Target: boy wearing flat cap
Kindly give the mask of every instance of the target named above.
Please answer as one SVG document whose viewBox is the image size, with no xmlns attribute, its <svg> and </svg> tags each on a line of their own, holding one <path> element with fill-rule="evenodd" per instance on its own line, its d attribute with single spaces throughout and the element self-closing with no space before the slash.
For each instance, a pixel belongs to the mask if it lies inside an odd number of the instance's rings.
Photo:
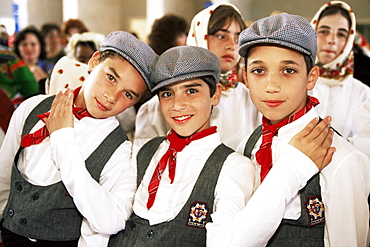
<svg viewBox="0 0 370 247">
<path fill-rule="evenodd" d="M 136 162 L 138 175 L 137 180 L 138 189 L 136 193 L 133 207 L 134 213 L 127 222 L 125 230 L 112 237 L 108 246 L 206 246 L 206 236 L 208 239 L 208 228 L 206 234 L 206 225 L 210 222 L 215 225 L 221 225 L 225 223 L 242 209 L 253 192 L 256 179 L 256 169 L 249 159 L 222 144 L 216 126 L 210 126 L 210 118 L 212 109 L 219 101 L 222 89 L 219 81 L 220 68 L 219 61 L 213 53 L 204 48 L 192 46 L 182 46 L 169 49 L 160 56 L 156 63 L 151 76 L 151 80 L 155 85 L 151 92 L 157 93 L 160 103 L 161 112 L 171 129 L 166 137 L 156 137 L 143 145 L 138 142 L 134 145 L 133 158 Z"/>
<path fill-rule="evenodd" d="M 283 181 L 277 176 L 272 176 L 276 171 L 276 161 L 283 158 L 287 166 L 299 166 L 304 167 L 313 161 L 292 150 L 289 157 L 282 157 L 283 151 L 291 148 L 288 141 L 311 120 L 319 117 L 314 107 L 319 103 L 317 99 L 308 96 L 306 91 L 313 88 L 319 75 L 318 67 L 313 66 L 316 54 L 316 33 L 303 17 L 283 13 L 258 20 L 241 33 L 239 53 L 245 59 L 244 78 L 254 104 L 263 115 L 262 124 L 262 136 L 255 133 L 241 142 L 237 150 L 247 155 L 251 153 L 251 159 L 260 171 L 260 186 L 246 207 L 225 226 L 224 240 L 230 246 L 368 246 L 369 218 L 368 198 L 370 191 L 370 159 L 334 132 L 330 153 L 334 151 L 330 164 L 309 180 L 301 190 L 296 190 L 292 178 Z M 275 191 L 268 189 L 270 184 L 280 185 L 286 183 L 286 190 Z M 249 227 L 246 222 L 260 219 L 259 223 Z M 260 205 L 250 218 L 249 210 L 254 206 Z M 279 197 L 272 196 L 279 192 Z M 317 151 L 314 147 L 311 152 Z"/>
<path fill-rule="evenodd" d="M 136 188 L 135 185 L 136 171 L 131 165 L 131 144 L 114 116 L 138 102 L 152 87 L 149 78 L 153 66 L 158 57 L 151 48 L 128 33 L 119 31 L 109 34 L 103 42 L 100 50 L 93 55 L 88 64 L 91 73 L 82 86 L 73 91 L 67 88 L 64 92 L 60 92 L 55 96 L 40 95 L 31 98 L 21 104 L 14 113 L 0 154 L 0 203 L 2 223 L 2 237 L 6 246 L 78 246 L 106 246 L 110 235 L 124 228 L 126 219 L 132 214 L 132 202 Z"/>
<path fill-rule="evenodd" d="M 253 191 L 255 176 L 255 169 L 249 159 L 222 144 L 216 126 L 210 126 L 210 117 L 213 106 L 217 105 L 221 95 L 222 87 L 219 82 L 220 74 L 220 67 L 218 57 L 204 48 L 192 46 L 182 46 L 169 49 L 161 55 L 156 63 L 151 76 L 151 80 L 155 85 L 152 91 L 158 94 L 162 114 L 171 129 L 166 137 L 158 137 L 151 140 L 143 146 L 138 143 L 134 145 L 133 160 L 137 162 L 137 179 L 138 189 L 136 193 L 133 207 L 134 213 L 127 222 L 125 230 L 112 237 L 108 246 L 206 246 L 206 234 L 205 225 L 210 219 L 211 212 L 213 221 L 223 221 L 240 211 Z M 249 181 L 247 186 L 239 182 L 244 180 Z"/>
</svg>

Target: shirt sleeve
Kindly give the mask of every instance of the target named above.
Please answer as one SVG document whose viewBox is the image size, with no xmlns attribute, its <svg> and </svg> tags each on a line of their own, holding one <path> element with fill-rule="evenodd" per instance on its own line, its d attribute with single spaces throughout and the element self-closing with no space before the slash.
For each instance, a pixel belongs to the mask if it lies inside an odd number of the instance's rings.
<svg viewBox="0 0 370 247">
<path fill-rule="evenodd" d="M 370 175 L 370 161 L 365 155 L 359 152 L 355 151 L 341 158 L 341 162 L 336 165 L 329 165 L 322 170 L 320 176 L 320 183 L 322 190 L 322 197 L 324 205 L 327 210 L 325 212 L 325 237 L 324 235 L 325 246 L 369 246 L 368 238 L 369 234 L 369 210 L 368 199 L 370 188 L 369 173 Z"/>
<path fill-rule="evenodd" d="M 207 239 L 207 246 L 265 246 L 278 227 L 283 217 L 286 206 L 297 194 L 298 190 L 302 189 L 310 178 L 318 172 L 316 165 L 305 155 L 291 145 L 287 145 L 277 161 L 275 161 L 274 166 L 243 209 L 233 217 L 222 225 L 211 231 L 214 231 L 211 238 Z M 296 160 L 301 161 L 297 164 Z"/>
<path fill-rule="evenodd" d="M 127 141 L 121 144 L 113 154 L 105 166 L 100 177 L 99 183 L 94 180 L 86 168 L 84 160 L 75 141 L 74 132 L 74 128 L 64 128 L 52 133 L 50 138 L 52 154 L 52 158 L 59 167 L 62 180 L 71 196 L 72 196 L 76 206 L 86 220 L 84 220 L 82 228 L 86 227 L 90 228 L 90 232 L 108 236 L 124 229 L 125 222 L 132 213 L 132 205 L 134 194 L 136 190 L 136 170 L 132 167 L 131 160 L 131 142 Z M 87 231 L 82 229 L 82 232 Z"/>
<path fill-rule="evenodd" d="M 369 99 L 358 106 L 355 110 L 353 116 L 353 123 L 356 131 L 353 137 L 350 137 L 349 140 L 354 146 L 364 153 L 369 157 L 370 157 L 370 99 Z"/>
<path fill-rule="evenodd" d="M 227 158 L 220 173 L 218 181 L 215 190 L 215 197 L 213 211 L 211 215 L 212 222 L 207 223 L 206 227 L 207 229 L 207 239 L 212 239 L 217 232 L 217 230 L 231 218 L 235 216 L 238 212 L 244 208 L 246 203 L 250 198 L 254 191 L 254 183 L 257 172 L 252 162 L 247 158 L 237 153 L 233 153 Z"/>
</svg>

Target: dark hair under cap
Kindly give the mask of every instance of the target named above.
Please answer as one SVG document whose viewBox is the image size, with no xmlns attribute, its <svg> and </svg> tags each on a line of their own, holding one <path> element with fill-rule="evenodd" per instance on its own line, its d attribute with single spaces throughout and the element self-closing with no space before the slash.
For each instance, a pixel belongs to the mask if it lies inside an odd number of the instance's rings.
<svg viewBox="0 0 370 247">
<path fill-rule="evenodd" d="M 104 39 L 100 48 L 100 51 L 105 51 L 110 50 L 116 52 L 133 65 L 135 68 L 143 78 L 150 91 L 154 86 L 150 80 L 150 74 L 157 59 L 158 59 L 158 55 L 146 44 L 131 34 L 123 31 L 116 31 L 111 33 Z"/>
<path fill-rule="evenodd" d="M 155 65 L 150 78 L 152 82 L 155 85 L 151 91 L 154 92 L 162 87 L 189 79 L 198 78 L 207 78 L 206 82 L 212 87 L 219 83 L 221 70 L 220 69 L 220 62 L 216 55 L 208 50 L 197 46 L 178 46 L 169 49 L 160 55 Z"/>
</svg>

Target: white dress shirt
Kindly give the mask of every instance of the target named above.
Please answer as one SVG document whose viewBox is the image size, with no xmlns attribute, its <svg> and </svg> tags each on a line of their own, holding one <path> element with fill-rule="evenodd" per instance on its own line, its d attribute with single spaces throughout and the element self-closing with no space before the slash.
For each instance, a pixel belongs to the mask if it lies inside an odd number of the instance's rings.
<svg viewBox="0 0 370 247">
<path fill-rule="evenodd" d="M 304 170 L 310 167 L 309 163 L 313 163 L 309 158 L 288 144 L 292 137 L 305 127 L 308 122 L 318 116 L 314 108 L 297 120 L 281 128 L 278 135 L 273 138 L 272 145 L 272 151 L 273 167 L 244 209 L 227 223 L 218 233 L 209 246 L 265 246 L 278 227 L 283 218 L 295 220 L 299 218 L 301 212 L 300 199 L 297 192 L 304 186 L 306 182 L 314 173 L 312 169 Z M 336 147 L 332 162 L 320 172 L 320 183 L 325 212 L 325 221 L 324 240 L 325 246 L 345 247 L 350 246 L 368 246 L 369 220 L 369 209 L 367 201 L 370 191 L 370 163 L 369 158 L 357 150 L 349 143 L 341 137 L 334 135 L 332 146 Z M 256 165 L 255 154 L 261 143 L 261 137 L 252 152 L 252 160 Z M 245 144 L 248 138 L 244 138 L 236 151 L 243 152 Z"/>
<path fill-rule="evenodd" d="M 356 130 L 353 121 L 353 114 L 356 108 L 363 102 L 370 99 L 370 87 L 349 75 L 340 85 L 330 86 L 322 82 L 322 78 L 319 78 L 313 90 L 309 91 L 309 94 L 319 99 L 320 103 L 315 108 L 319 115 L 323 118 L 327 116 L 331 116 L 332 120 L 331 124 L 346 140 L 355 135 Z"/>
<path fill-rule="evenodd" d="M 261 122 L 262 117 L 253 104 L 249 95 L 249 91 L 244 84 L 239 83 L 236 88 L 231 88 L 223 92 L 220 101 L 218 105 L 213 107 L 211 118 L 211 126 L 217 126 L 221 141 L 221 142 L 235 150 L 243 137 L 251 133 Z M 165 136 L 170 129 L 170 128 L 165 121 L 160 110 L 158 97 L 155 95 L 154 97 L 142 105 L 139 110 L 137 115 L 135 124 L 136 128 L 135 135 L 135 139 L 150 139 L 159 136 Z"/>
<path fill-rule="evenodd" d="M 355 127 L 356 131 L 355 135 L 351 138 L 349 138 L 350 142 L 354 144 L 354 146 L 364 153 L 369 157 L 370 157 L 370 99 L 368 99 L 368 100 L 359 105 L 355 110 L 353 114 L 353 123 Z"/>
<path fill-rule="evenodd" d="M 163 141 L 154 155 L 146 171 L 135 196 L 134 205 L 134 212 L 139 216 L 150 221 L 151 225 L 169 221 L 175 218 L 184 206 L 188 199 L 191 193 L 201 171 L 207 160 L 216 147 L 221 144 L 219 134 L 215 133 L 201 139 L 193 141 L 180 152 L 177 155 L 176 172 L 174 181 L 171 185 L 168 175 L 168 167 L 164 171 L 153 206 L 148 210 L 146 205 L 148 198 L 148 186 L 156 166 L 163 155 L 167 151 L 169 144 L 167 140 Z M 254 191 L 254 187 L 256 178 L 256 169 L 249 159 L 237 153 L 232 153 L 227 158 L 222 168 L 215 188 L 214 197 L 213 213 L 211 215 L 213 222 L 217 224 L 222 224 L 241 210 Z M 134 150 L 138 150 L 139 146 L 134 146 Z M 137 152 L 133 151 L 134 155 Z"/>
<path fill-rule="evenodd" d="M 18 169 L 26 180 L 35 185 L 46 186 L 62 181 L 73 199 L 76 206 L 83 216 L 79 246 L 105 246 L 109 239 L 109 235 L 116 233 L 124 228 L 126 219 L 132 214 L 132 203 L 136 187 L 136 170 L 131 163 L 131 143 L 127 140 L 118 147 L 104 167 L 100 175 L 99 183 L 95 181 L 87 170 L 84 162 L 105 138 L 111 132 L 119 125 L 117 120 L 113 117 L 105 119 L 97 119 L 86 117 L 80 120 L 74 119 L 74 128 L 64 128 L 54 132 L 41 143 L 25 148 L 20 156 L 18 163 Z M 25 120 L 35 105 L 48 96 L 40 95 L 31 98 L 21 104 L 14 113 L 5 138 L 3 147 L 0 152 L 0 202 L 1 217 L 7 202 L 9 193 L 11 172 L 14 157 L 20 145 L 22 131 Z M 31 131 L 31 133 L 45 125 L 40 120 Z"/>
</svg>

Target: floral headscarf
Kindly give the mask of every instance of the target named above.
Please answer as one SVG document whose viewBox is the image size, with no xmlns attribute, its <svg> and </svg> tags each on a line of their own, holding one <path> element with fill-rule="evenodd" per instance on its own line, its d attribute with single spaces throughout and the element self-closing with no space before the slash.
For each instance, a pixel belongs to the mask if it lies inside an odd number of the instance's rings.
<svg viewBox="0 0 370 247">
<path fill-rule="evenodd" d="M 66 56 L 65 56 L 58 60 L 58 61 L 55 65 L 52 72 L 49 80 L 49 84 L 46 91 L 47 94 L 55 94 L 64 89 L 64 88 L 67 83 L 69 88 L 74 89 L 82 85 L 87 77 L 88 75 L 88 65 L 79 62 Z"/>
<path fill-rule="evenodd" d="M 207 37 L 209 20 L 214 10 L 221 5 L 225 5 L 232 6 L 236 11 L 240 12 L 233 4 L 226 2 L 222 2 L 220 3 L 214 4 L 205 9 L 204 9 L 194 16 L 192 20 L 188 36 L 186 41 L 187 45 L 198 46 L 203 48 L 208 49 L 208 44 Z M 226 74 L 221 74 L 221 82 L 223 86 L 223 91 L 237 86 L 238 82 L 235 68 L 230 71 L 225 73 Z"/>
<path fill-rule="evenodd" d="M 314 16 L 311 22 L 312 27 L 316 30 L 316 28 L 320 14 L 324 11 L 327 6 L 334 4 L 340 4 L 342 8 L 348 11 L 352 24 L 349 31 L 349 35 L 345 46 L 342 53 L 336 58 L 332 61 L 326 64 L 320 64 L 316 56 L 316 62 L 320 69 L 320 80 L 324 83 L 330 86 L 334 86 L 342 84 L 349 77 L 353 77 L 354 58 L 352 50 L 356 31 L 356 20 L 354 12 L 348 4 L 342 1 L 332 1 L 323 5 Z"/>
<path fill-rule="evenodd" d="M 370 45 L 366 39 L 363 34 L 362 34 L 358 31 L 357 30 L 355 37 L 354 43 L 357 44 L 364 54 L 365 55 L 369 57 L 370 57 Z"/>
</svg>

